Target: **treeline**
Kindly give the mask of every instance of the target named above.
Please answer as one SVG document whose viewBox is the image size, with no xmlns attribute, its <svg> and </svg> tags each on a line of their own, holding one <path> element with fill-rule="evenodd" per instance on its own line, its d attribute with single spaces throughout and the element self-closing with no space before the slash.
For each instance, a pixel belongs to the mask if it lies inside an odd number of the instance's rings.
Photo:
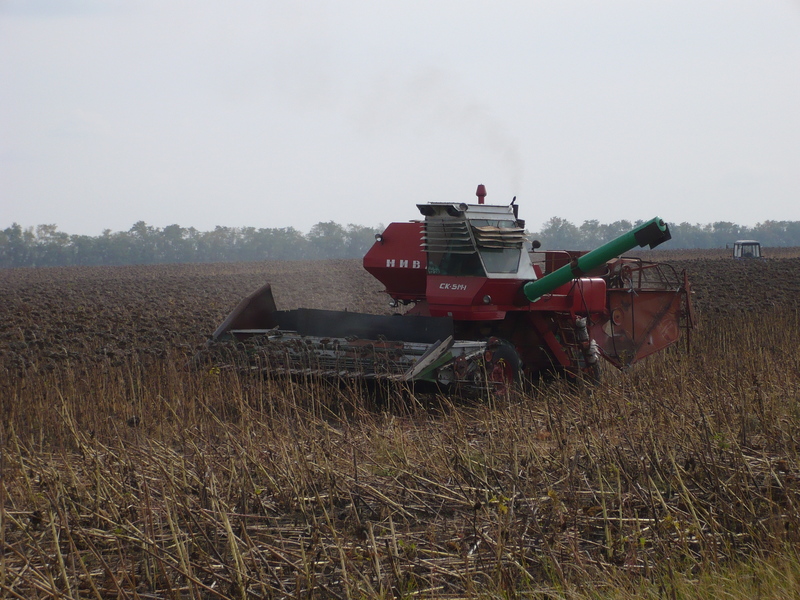
<svg viewBox="0 0 800 600">
<path fill-rule="evenodd" d="M 294 228 L 217 227 L 212 231 L 204 232 L 175 225 L 157 229 L 140 220 L 127 231 L 113 232 L 106 230 L 99 236 L 73 235 L 59 231 L 55 224 L 24 228 L 15 223 L 0 232 L 0 268 L 48 266 L 231 262 L 269 260 L 311 260 L 333 258 L 361 258 L 374 243 L 374 235 L 384 229 L 353 225 L 343 226 L 333 222 L 319 222 L 305 234 Z M 766 221 L 750 228 L 730 222 L 717 222 L 705 225 L 684 223 L 670 225 L 672 236 L 668 249 L 697 248 L 723 248 L 739 239 L 757 239 L 766 247 L 800 246 L 800 221 Z M 603 225 L 598 220 L 588 220 L 577 226 L 564 219 L 553 217 L 537 232 L 530 233 L 530 238 L 541 241 L 543 249 L 563 249 L 586 250 L 598 247 L 642 223 L 623 220 Z"/>
<path fill-rule="evenodd" d="M 59 231 L 55 225 L 40 225 L 36 227 L 23 228 L 16 223 L 0 232 L 0 267 L 18 267 L 123 265 L 142 264 L 231 262 L 269 260 L 306 260 L 360 257 L 373 245 L 375 234 L 383 230 L 356 225 L 343 226 L 332 222 L 321 222 L 313 226 L 307 235 L 292 227 L 267 229 L 248 227 L 238 228 L 217 226 L 213 231 L 204 232 L 175 225 L 157 229 L 140 220 L 127 231 L 113 233 L 107 229 L 100 236 L 72 235 Z"/>
<path fill-rule="evenodd" d="M 791 247 L 800 246 L 800 221 L 766 221 L 753 227 L 740 226 L 731 222 L 720 221 L 712 224 L 669 223 L 672 239 L 662 248 L 667 249 L 697 249 L 724 248 L 741 239 L 756 239 L 765 247 Z M 629 231 L 644 222 L 623 220 L 604 225 L 596 220 L 588 220 L 577 226 L 562 218 L 554 217 L 547 221 L 539 232 L 532 233 L 531 237 L 540 241 L 544 249 L 562 249 L 589 250 L 597 247 Z"/>
</svg>

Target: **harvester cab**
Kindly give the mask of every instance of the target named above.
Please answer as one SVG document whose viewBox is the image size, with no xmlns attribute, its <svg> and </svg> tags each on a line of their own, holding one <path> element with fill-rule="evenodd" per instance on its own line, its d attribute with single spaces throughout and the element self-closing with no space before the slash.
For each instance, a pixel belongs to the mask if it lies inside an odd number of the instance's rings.
<svg viewBox="0 0 800 600">
<path fill-rule="evenodd" d="M 423 219 L 389 225 L 363 259 L 364 268 L 384 285 L 392 308 L 404 307 L 402 317 L 301 309 L 277 311 L 268 284 L 241 302 L 211 337 L 210 345 L 235 340 L 248 367 L 271 373 L 423 383 L 463 390 L 506 389 L 512 381 L 554 373 L 597 380 L 601 358 L 622 369 L 678 341 L 680 328 L 692 326 L 688 280 L 668 265 L 619 256 L 635 247 L 656 246 L 670 239 L 669 227 L 657 217 L 591 252 L 538 252 L 538 243 L 529 241 L 515 201 L 508 205 L 485 205 L 485 187 L 479 185 L 477 204 L 454 202 L 417 204 Z"/>
</svg>

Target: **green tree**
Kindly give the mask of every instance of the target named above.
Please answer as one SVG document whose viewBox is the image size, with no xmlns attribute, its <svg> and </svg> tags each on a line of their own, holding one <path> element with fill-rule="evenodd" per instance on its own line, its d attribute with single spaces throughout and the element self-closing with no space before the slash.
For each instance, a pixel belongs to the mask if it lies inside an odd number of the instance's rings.
<svg viewBox="0 0 800 600">
<path fill-rule="evenodd" d="M 272 260 L 293 260 L 310 259 L 314 257 L 311 249 L 311 245 L 307 237 L 298 230 L 292 227 L 278 228 L 270 230 L 271 244 L 271 253 L 266 258 Z"/>
<path fill-rule="evenodd" d="M 344 257 L 347 237 L 347 233 L 344 227 L 332 221 L 318 223 L 312 227 L 308 235 L 308 239 L 313 258 L 340 258 Z"/>
<path fill-rule="evenodd" d="M 156 258 L 158 262 L 174 263 L 186 261 L 190 254 L 191 246 L 187 239 L 188 231 L 184 228 L 176 224 L 172 224 L 163 229 L 158 237 Z"/>
<path fill-rule="evenodd" d="M 71 257 L 69 264 L 93 266 L 104 264 L 102 254 L 98 249 L 99 244 L 101 243 L 102 237 L 93 237 L 85 235 L 71 235 L 69 239 L 69 246 Z"/>
<path fill-rule="evenodd" d="M 586 220 L 581 224 L 579 228 L 580 244 L 582 248 L 593 248 L 599 245 L 598 241 L 602 237 L 600 221 L 596 220 Z"/>
<path fill-rule="evenodd" d="M 553 217 L 545 223 L 543 228 L 539 234 L 538 238 L 542 245 L 543 249 L 556 250 L 581 250 L 583 245 L 579 228 L 574 225 L 565 219 L 557 217 Z"/>
<path fill-rule="evenodd" d="M 33 245 L 35 238 L 32 228 L 23 229 L 19 224 L 15 222 L 9 227 L 3 230 L 3 235 L 0 239 L 0 255 L 3 260 L 3 266 L 12 267 L 31 266 L 35 266 L 35 257 Z"/>
<path fill-rule="evenodd" d="M 369 251 L 375 242 L 375 235 L 383 231 L 384 227 L 374 228 L 356 225 L 352 224 L 348 224 L 346 230 L 346 237 L 344 253 L 345 257 L 350 258 L 360 258 Z"/>
<path fill-rule="evenodd" d="M 54 266 L 68 264 L 72 264 L 72 254 L 69 247 L 70 241 L 69 235 L 63 232 L 59 232 L 57 226 L 53 224 L 43 225 L 36 226 L 36 237 L 34 245 L 35 263 L 36 266 Z"/>
</svg>

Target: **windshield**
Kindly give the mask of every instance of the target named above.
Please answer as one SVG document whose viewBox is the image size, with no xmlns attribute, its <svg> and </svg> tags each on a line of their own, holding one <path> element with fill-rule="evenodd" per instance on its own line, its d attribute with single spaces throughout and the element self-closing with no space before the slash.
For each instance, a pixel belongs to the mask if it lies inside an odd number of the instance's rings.
<svg viewBox="0 0 800 600">
<path fill-rule="evenodd" d="M 518 271 L 524 238 L 524 230 L 510 220 L 476 220 L 426 219 L 423 240 L 423 244 L 428 254 L 428 273 L 452 276 L 472 276 L 485 277 L 487 273 L 514 273 Z"/>
<path fill-rule="evenodd" d="M 452 276 L 485 276 L 486 273 L 477 253 L 463 254 L 459 253 L 441 252 L 441 253 L 428 253 L 428 273 Z"/>
<path fill-rule="evenodd" d="M 735 246 L 734 256 L 738 258 L 760 258 L 760 244 L 756 243 L 737 243 Z"/>
<path fill-rule="evenodd" d="M 517 272 L 521 254 L 521 250 L 516 248 L 505 248 L 497 249 L 481 248 L 480 253 L 487 272 L 498 273 L 512 273 Z"/>
</svg>

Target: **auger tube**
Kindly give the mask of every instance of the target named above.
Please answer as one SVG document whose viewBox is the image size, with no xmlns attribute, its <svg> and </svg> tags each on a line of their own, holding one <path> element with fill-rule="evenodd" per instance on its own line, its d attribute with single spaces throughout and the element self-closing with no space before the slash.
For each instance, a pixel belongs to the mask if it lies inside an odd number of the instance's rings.
<svg viewBox="0 0 800 600">
<path fill-rule="evenodd" d="M 579 278 L 600 266 L 604 263 L 629 251 L 637 246 L 643 247 L 648 245 L 651 249 L 672 238 L 668 226 L 662 219 L 655 217 L 649 221 L 590 252 L 540 279 L 528 282 L 523 287 L 523 292 L 529 301 L 535 302 L 543 296 L 574 279 Z"/>
</svg>

